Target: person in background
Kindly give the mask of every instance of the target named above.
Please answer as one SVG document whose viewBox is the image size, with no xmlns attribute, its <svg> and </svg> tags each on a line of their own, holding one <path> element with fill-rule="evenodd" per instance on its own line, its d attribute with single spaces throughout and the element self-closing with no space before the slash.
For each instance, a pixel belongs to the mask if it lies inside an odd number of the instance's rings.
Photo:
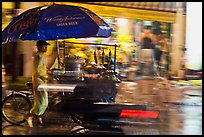
<svg viewBox="0 0 204 137">
<path fill-rule="evenodd" d="M 160 50 L 161 54 L 160 55 L 160 59 L 158 63 L 160 67 L 160 68 L 164 68 L 165 71 L 167 71 L 168 58 L 169 48 L 167 42 L 168 44 L 168 41 L 167 34 L 163 33 L 162 32 L 160 40 L 158 42 L 160 46 Z"/>
<path fill-rule="evenodd" d="M 162 51 L 161 55 L 161 57 L 163 53 L 165 53 L 169 52 L 169 50 L 167 44 L 168 41 L 167 34 L 163 33 L 162 32 L 161 37 L 159 41 L 160 47 L 161 53 Z"/>
<path fill-rule="evenodd" d="M 46 84 L 48 80 L 49 76 L 48 78 L 47 69 L 52 66 L 50 64 L 48 68 L 46 65 L 46 61 L 45 54 L 44 54 L 47 50 L 47 46 L 50 45 L 50 44 L 45 41 L 38 40 L 36 45 L 37 47 L 37 53 L 36 51 L 33 55 L 33 63 L 32 80 L 33 86 L 34 102 L 33 106 L 30 111 L 26 119 L 30 127 L 33 127 L 33 119 L 37 118 L 42 126 L 43 123 L 42 118 L 43 117 L 41 117 L 44 113 L 48 106 L 48 94 L 46 90 L 42 91 L 38 91 L 37 89 L 40 84 Z"/>
<path fill-rule="evenodd" d="M 158 34 L 157 37 L 157 42 L 155 46 L 155 51 L 154 49 L 155 55 L 156 65 L 159 66 L 160 65 L 161 55 L 162 54 L 161 47 L 161 43 L 159 43 L 160 40 L 162 36 L 162 32 L 161 34 Z"/>
<path fill-rule="evenodd" d="M 141 47 L 139 55 L 139 60 L 141 64 L 142 70 L 143 73 L 144 71 L 144 69 L 148 69 L 150 71 L 145 71 L 147 75 L 149 75 L 153 68 L 154 63 L 155 59 L 154 55 L 154 51 L 156 40 L 156 39 L 155 35 L 151 32 L 151 28 L 150 26 L 146 26 L 143 31 L 144 32 L 139 35 Z"/>
</svg>

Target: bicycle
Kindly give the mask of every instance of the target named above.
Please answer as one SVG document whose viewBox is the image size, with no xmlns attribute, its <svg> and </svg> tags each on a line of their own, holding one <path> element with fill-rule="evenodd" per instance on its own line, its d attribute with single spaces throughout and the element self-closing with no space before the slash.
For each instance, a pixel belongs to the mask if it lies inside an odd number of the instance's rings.
<svg viewBox="0 0 204 137">
<path fill-rule="evenodd" d="M 4 119 L 8 122 L 12 124 L 18 125 L 23 123 L 26 121 L 25 117 L 29 112 L 32 106 L 33 95 L 32 84 L 31 82 L 28 82 L 24 85 L 28 86 L 29 90 L 25 91 L 16 91 L 12 90 L 10 95 L 6 96 L 3 100 L 2 105 L 2 115 Z M 57 101 L 61 100 L 64 93 L 62 92 L 57 92 L 59 93 L 55 93 L 52 95 L 49 94 L 49 103 L 48 110 L 52 104 L 53 105 L 56 101 Z"/>
<path fill-rule="evenodd" d="M 33 93 L 32 86 L 32 82 L 28 82 L 24 85 L 28 86 L 29 90 L 25 91 L 11 91 L 11 94 L 7 96 L 3 99 L 2 106 L 2 115 L 5 120 L 10 123 L 15 125 L 19 125 L 25 122 L 26 121 L 25 117 L 29 112 L 32 106 Z M 92 92 L 92 93 L 99 87 L 95 87 L 96 83 L 99 83 L 97 82 L 93 82 L 94 80 L 90 82 L 91 84 L 90 88 L 83 86 L 84 82 L 82 85 L 78 84 L 75 89 L 75 92 L 64 92 L 58 92 L 53 94 L 53 95 L 49 93 L 48 101 L 49 101 L 48 109 L 52 108 L 52 106 L 59 102 L 63 103 L 64 102 L 71 104 L 70 106 L 73 106 L 74 103 L 78 104 L 79 106 L 83 104 L 88 104 L 99 101 L 100 102 L 114 102 L 115 91 L 113 89 L 115 88 L 109 90 L 111 92 L 111 96 L 109 93 L 107 97 L 105 97 L 96 99 L 96 95 L 94 95 L 94 100 L 90 99 L 90 96 L 87 96 L 83 93 Z M 84 115 L 88 113 L 84 112 L 86 111 L 82 112 L 77 110 L 77 108 L 72 108 L 68 110 L 71 117 L 74 122 L 78 123 L 82 123 L 86 120 L 85 119 Z M 103 91 L 107 91 L 108 86 L 107 88 Z M 105 83 L 103 86 L 107 86 Z M 101 94 L 99 93 L 95 92 L 97 93 L 95 94 Z M 82 90 L 86 90 L 85 92 Z M 109 80 L 108 83 L 110 83 Z"/>
</svg>

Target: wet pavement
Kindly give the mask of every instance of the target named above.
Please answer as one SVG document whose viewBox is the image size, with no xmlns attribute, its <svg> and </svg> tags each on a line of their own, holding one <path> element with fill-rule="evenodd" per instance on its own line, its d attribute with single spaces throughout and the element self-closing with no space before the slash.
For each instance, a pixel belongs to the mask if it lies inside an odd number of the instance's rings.
<svg viewBox="0 0 204 137">
<path fill-rule="evenodd" d="M 25 122 L 22 126 L 12 125 L 2 120 L 2 134 L 5 135 L 69 135 L 73 134 L 92 135 L 147 135 L 202 135 L 202 87 L 182 86 L 178 86 L 170 87 L 165 85 L 159 84 L 159 80 L 152 77 L 143 77 L 136 80 L 130 81 L 122 80 L 118 85 L 118 92 L 116 98 L 116 103 L 133 103 L 139 105 L 143 105 L 147 106 L 147 109 L 150 110 L 158 111 L 159 115 L 157 119 L 147 119 L 125 118 L 121 120 L 126 122 L 122 124 L 120 123 L 112 126 L 102 125 L 87 123 L 79 125 L 79 124 L 73 122 L 68 114 L 63 113 L 54 111 L 47 111 L 44 116 L 45 127 L 38 127 L 30 128 Z"/>
</svg>

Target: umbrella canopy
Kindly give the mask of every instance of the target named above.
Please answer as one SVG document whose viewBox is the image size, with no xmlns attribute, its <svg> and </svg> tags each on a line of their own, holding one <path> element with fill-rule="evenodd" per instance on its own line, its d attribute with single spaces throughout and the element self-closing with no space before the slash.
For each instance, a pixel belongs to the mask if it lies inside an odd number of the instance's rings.
<svg viewBox="0 0 204 137">
<path fill-rule="evenodd" d="M 109 37 L 111 34 L 112 28 L 101 18 L 91 11 L 83 7 L 66 5 L 53 4 L 49 6 L 44 6 L 30 9 L 24 12 L 18 16 L 3 30 L 2 35 L 2 44 L 9 42 L 14 42 L 18 39 L 25 40 L 53 40 L 71 38 L 76 38 L 99 37 Z"/>
</svg>

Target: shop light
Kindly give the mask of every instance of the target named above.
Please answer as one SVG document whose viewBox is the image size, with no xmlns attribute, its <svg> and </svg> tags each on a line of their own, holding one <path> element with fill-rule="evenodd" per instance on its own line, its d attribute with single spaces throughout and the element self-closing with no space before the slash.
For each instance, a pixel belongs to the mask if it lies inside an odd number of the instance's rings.
<svg viewBox="0 0 204 137">
<path fill-rule="evenodd" d="M 187 47 L 186 56 L 186 68 L 194 70 L 202 70 L 202 3 L 200 2 L 187 2 L 187 6 L 186 29 L 186 49 Z"/>
<path fill-rule="evenodd" d="M 116 19 L 119 25 L 119 26 L 123 26 L 127 24 L 128 20 L 124 18 L 120 18 Z"/>
<path fill-rule="evenodd" d="M 143 21 L 144 26 L 152 26 L 152 21 Z"/>
<path fill-rule="evenodd" d="M 4 8 L 9 9 L 13 9 L 14 7 L 14 2 L 2 2 L 2 10 Z"/>
</svg>

